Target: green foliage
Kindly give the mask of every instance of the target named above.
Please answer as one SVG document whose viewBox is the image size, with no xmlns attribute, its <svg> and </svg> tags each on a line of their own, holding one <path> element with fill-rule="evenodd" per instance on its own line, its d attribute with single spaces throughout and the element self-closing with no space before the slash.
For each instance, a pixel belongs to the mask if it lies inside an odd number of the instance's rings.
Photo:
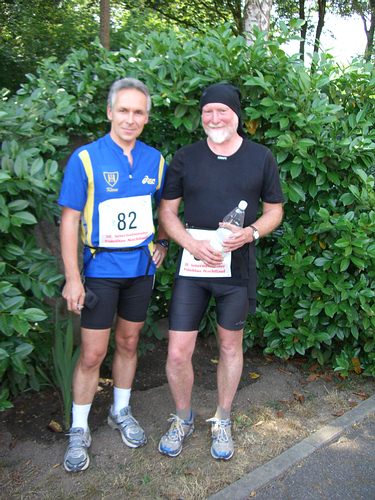
<svg viewBox="0 0 375 500">
<path fill-rule="evenodd" d="M 249 118 L 258 121 L 257 138 L 270 145 L 278 160 L 283 178 L 283 189 L 287 199 L 285 207 L 285 221 L 279 238 L 261 242 L 258 262 L 260 279 L 260 317 L 250 321 L 246 334 L 251 338 L 253 328 L 264 333 L 266 352 L 286 358 L 298 353 L 316 358 L 320 364 L 328 362 L 345 375 L 358 364 L 365 373 L 373 376 L 375 368 L 370 354 L 375 342 L 374 288 L 375 266 L 375 206 L 374 183 L 375 136 L 372 124 L 374 120 L 374 71 L 371 65 L 354 65 L 344 73 L 340 73 L 330 60 L 322 60 L 317 74 L 309 75 L 300 67 L 289 67 L 288 71 L 281 71 L 280 59 L 272 70 L 273 62 L 245 82 L 249 89 L 251 104 L 247 109 Z"/>
<path fill-rule="evenodd" d="M 259 290 L 259 312 L 248 320 L 245 330 L 244 348 L 256 343 L 263 345 L 267 352 L 286 358 L 298 353 L 307 355 L 346 373 L 359 363 L 366 374 L 375 373 L 374 342 L 374 172 L 374 68 L 359 62 L 344 70 L 336 66 L 328 55 L 317 62 L 314 74 L 310 74 L 296 57 L 288 57 L 280 48 L 286 37 L 267 41 L 259 33 L 250 48 L 242 37 L 234 37 L 228 25 L 192 38 L 186 31 L 143 34 L 135 31 L 125 33 L 119 50 L 109 53 L 96 42 L 92 47 L 72 52 L 63 64 L 46 58 L 13 98 L 5 97 L 0 109 L 4 142 L 1 154 L 0 194 L 3 198 L 0 227 L 5 237 L 0 243 L 1 272 L 14 306 L 23 309 L 37 307 L 42 295 L 51 295 L 59 278 L 51 260 L 36 248 L 32 228 L 36 220 L 54 215 L 60 176 L 57 163 L 68 156 L 68 142 L 81 144 L 104 134 L 108 129 L 105 113 L 107 91 L 114 79 L 133 75 L 144 81 L 152 91 L 153 109 L 142 139 L 160 149 L 169 160 L 178 147 L 202 137 L 198 104 L 202 89 L 210 83 L 227 80 L 239 85 L 243 94 L 244 121 L 254 140 L 270 146 L 279 163 L 286 200 L 285 221 L 279 230 L 258 244 Z M 157 276 L 155 293 L 148 317 L 149 334 L 157 318 L 166 316 L 178 249 L 172 244 L 165 263 Z M 212 329 L 214 318 L 211 312 L 202 323 Z M 44 290 L 39 296 L 32 279 L 37 277 Z M 16 340 L 21 334 L 11 334 Z"/>
<path fill-rule="evenodd" d="M 77 48 L 92 41 L 98 33 L 98 20 L 93 16 L 98 15 L 99 7 L 96 2 L 85 0 L 2 0 L 0 7 L 0 61 L 2 69 L 0 76 L 0 87 L 16 90 L 21 82 L 25 82 L 25 74 L 35 71 L 37 62 L 46 57 L 54 56 L 61 62 L 73 48 Z"/>
<path fill-rule="evenodd" d="M 53 354 L 54 376 L 54 381 L 56 385 L 60 390 L 62 402 L 64 427 L 67 431 L 70 427 L 70 418 L 72 403 L 72 381 L 75 364 L 76 364 L 80 351 L 79 347 L 74 348 L 73 343 L 74 339 L 72 318 L 70 316 L 69 318 L 65 332 L 61 326 L 61 324 L 57 319 L 55 325 Z"/>
<path fill-rule="evenodd" d="M 35 113 L 29 108 L 27 117 L 23 106 L 19 107 L 14 101 L 11 105 L 5 102 L 0 111 L 1 120 L 0 132 L 2 137 L 0 179 L 0 374 L 2 381 L 2 395 L 6 398 L 7 394 L 14 395 L 28 388 L 39 389 L 41 383 L 47 380 L 41 365 L 48 363 L 48 354 L 45 349 L 46 341 L 48 346 L 48 335 L 40 323 L 46 319 L 49 309 L 45 302 L 46 298 L 54 296 L 61 276 L 57 271 L 55 259 L 45 251 L 40 248 L 35 235 L 35 225 L 42 220 L 50 220 L 56 211 L 54 199 L 58 184 L 58 165 L 48 156 L 55 150 L 56 138 L 52 130 L 45 127 L 38 132 Z M 35 106 L 36 95 L 27 97 L 31 108 Z"/>
</svg>

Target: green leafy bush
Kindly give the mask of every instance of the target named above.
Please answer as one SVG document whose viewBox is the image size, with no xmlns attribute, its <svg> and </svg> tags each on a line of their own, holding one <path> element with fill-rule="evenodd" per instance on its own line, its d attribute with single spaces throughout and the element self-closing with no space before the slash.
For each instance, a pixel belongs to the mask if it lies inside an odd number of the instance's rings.
<svg viewBox="0 0 375 500">
<path fill-rule="evenodd" d="M 7 316 L 7 335 L 1 334 L 1 342 L 11 340 L 13 346 L 0 351 L 0 362 L 4 363 L 4 356 L 26 339 L 29 344 L 32 323 L 25 315 L 17 331 L 12 311 L 23 311 L 34 307 L 47 311 L 41 298 L 53 295 L 58 277 L 53 260 L 38 248 L 33 232 L 35 222 L 56 214 L 56 201 L 61 173 L 57 164 L 66 159 L 71 148 L 104 134 L 109 129 L 105 112 L 107 91 L 114 79 L 132 75 L 144 81 L 152 91 L 153 107 L 151 119 L 142 139 L 159 148 L 168 159 L 181 146 L 202 137 L 198 104 L 202 89 L 211 83 L 230 79 L 242 89 L 245 126 L 254 140 L 270 146 L 279 163 L 286 198 L 284 223 L 276 232 L 258 244 L 259 306 L 257 315 L 249 319 L 245 329 L 244 348 L 260 343 L 269 353 L 285 358 L 299 353 L 329 364 L 344 374 L 359 366 L 367 374 L 375 374 L 374 341 L 374 179 L 374 67 L 358 61 L 343 70 L 328 56 L 323 56 L 311 74 L 297 57 L 288 57 L 281 48 L 288 35 L 265 41 L 259 33 L 250 47 L 242 37 L 235 37 L 226 25 L 203 35 L 183 31 L 146 34 L 130 31 L 124 35 L 121 50 L 108 52 L 97 43 L 90 48 L 72 52 L 62 65 L 49 58 L 40 63 L 37 75 L 28 75 L 28 82 L 12 97 L 4 96 L 0 111 L 3 144 L 1 154 L 0 189 L 1 216 L 0 270 L 11 309 Z M 157 275 L 156 290 L 148 319 L 149 326 L 158 318 L 166 315 L 178 248 L 173 244 L 163 269 Z M 212 310 L 203 323 L 212 328 Z"/>
</svg>

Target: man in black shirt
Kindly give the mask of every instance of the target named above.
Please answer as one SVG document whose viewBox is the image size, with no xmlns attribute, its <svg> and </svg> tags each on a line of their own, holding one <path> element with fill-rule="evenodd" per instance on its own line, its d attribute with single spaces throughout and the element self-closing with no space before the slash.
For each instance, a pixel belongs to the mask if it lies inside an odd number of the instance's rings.
<svg viewBox="0 0 375 500">
<path fill-rule="evenodd" d="M 168 381 L 176 406 L 176 414 L 172 415 L 170 428 L 159 441 L 159 452 L 172 457 L 181 454 L 184 439 L 194 431 L 194 424 L 191 399 L 194 376 L 192 359 L 200 321 L 212 296 L 216 299 L 217 333 L 220 354 L 217 372 L 218 402 L 215 416 L 210 419 L 212 438 L 211 455 L 216 459 L 229 460 L 234 454 L 230 415 L 232 403 L 242 374 L 243 360 L 242 342 L 244 326 L 248 312 L 255 313 L 256 286 L 255 241 L 269 233 L 281 223 L 283 211 L 282 205 L 283 199 L 277 165 L 269 149 L 245 139 L 241 123 L 240 92 L 235 86 L 220 83 L 212 85 L 203 92 L 200 103 L 202 123 L 207 139 L 182 148 L 175 155 L 168 171 L 159 213 L 161 222 L 169 234 L 182 248 L 177 269 L 170 310 L 170 325 L 167 370 Z M 244 228 L 221 222 L 226 214 L 236 207 L 241 200 L 247 201 Z M 222 251 L 215 250 L 209 241 L 219 224 L 232 232 L 224 241 Z M 178 209 L 182 198 L 184 202 L 185 227 L 178 217 Z M 260 202 L 262 202 L 262 215 L 257 218 Z"/>
</svg>

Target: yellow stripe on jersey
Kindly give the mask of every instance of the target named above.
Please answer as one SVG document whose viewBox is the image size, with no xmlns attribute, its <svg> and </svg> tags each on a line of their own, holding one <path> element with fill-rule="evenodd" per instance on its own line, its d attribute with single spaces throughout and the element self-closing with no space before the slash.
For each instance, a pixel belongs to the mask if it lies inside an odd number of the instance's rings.
<svg viewBox="0 0 375 500">
<path fill-rule="evenodd" d="M 92 246 L 93 217 L 94 203 L 94 187 L 93 170 L 91 160 L 89 154 L 87 150 L 84 150 L 79 153 L 79 156 L 82 162 L 88 179 L 87 196 L 87 200 L 84 209 L 83 213 L 82 236 L 83 243 Z M 91 250 L 92 254 L 95 250 Z"/>
<path fill-rule="evenodd" d="M 165 165 L 165 161 L 162 155 L 160 155 L 159 169 L 158 176 L 158 183 L 156 189 L 157 190 L 159 190 L 160 189 L 163 176 L 164 167 Z"/>
</svg>

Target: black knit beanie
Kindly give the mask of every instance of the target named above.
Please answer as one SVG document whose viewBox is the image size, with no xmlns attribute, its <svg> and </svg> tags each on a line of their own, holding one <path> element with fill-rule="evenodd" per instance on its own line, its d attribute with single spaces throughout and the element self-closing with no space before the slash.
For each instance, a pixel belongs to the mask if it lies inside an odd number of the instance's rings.
<svg viewBox="0 0 375 500">
<path fill-rule="evenodd" d="M 233 85 L 228 83 L 217 83 L 219 84 L 214 84 L 206 88 L 203 92 L 200 101 L 200 111 L 206 104 L 213 103 L 221 103 L 226 105 L 229 107 L 235 112 L 239 119 L 239 122 L 237 130 L 238 134 L 245 138 L 245 134 L 242 127 L 241 116 L 241 105 L 240 101 L 241 95 L 239 89 Z"/>
</svg>

